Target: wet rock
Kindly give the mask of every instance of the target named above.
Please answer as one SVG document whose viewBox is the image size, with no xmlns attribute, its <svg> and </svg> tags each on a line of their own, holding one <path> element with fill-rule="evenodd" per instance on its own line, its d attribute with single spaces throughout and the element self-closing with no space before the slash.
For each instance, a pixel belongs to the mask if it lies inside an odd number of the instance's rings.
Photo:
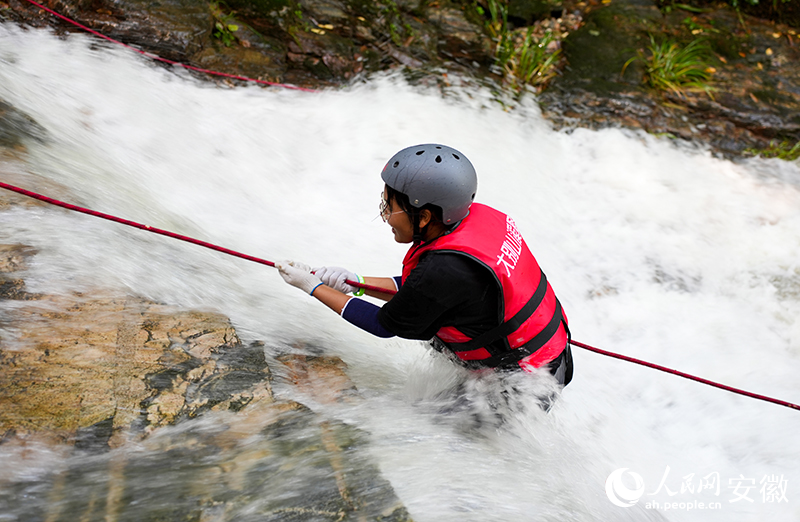
<svg viewBox="0 0 800 522">
<path fill-rule="evenodd" d="M 36 249 L 28 245 L 18 244 L 0 245 L 0 300 L 27 300 L 38 299 L 38 295 L 27 292 L 24 280 L 13 276 L 17 272 L 24 271 L 28 266 L 28 260 L 36 254 Z"/>
<path fill-rule="evenodd" d="M 0 274 L 6 274 L 27 269 L 29 260 L 37 253 L 36 249 L 28 245 L 20 244 L 0 244 Z"/>
<path fill-rule="evenodd" d="M 344 25 L 350 23 L 351 17 L 347 3 L 336 0 L 299 0 L 298 3 L 302 8 L 313 20 L 318 25 Z"/>
<path fill-rule="evenodd" d="M 544 115 L 561 127 L 587 126 L 593 128 L 616 126 L 641 129 L 706 145 L 728 157 L 740 157 L 750 150 L 766 148 L 774 140 L 795 143 L 800 141 L 799 119 L 800 97 L 791 86 L 800 84 L 800 50 L 792 42 L 791 35 L 756 19 L 748 19 L 743 27 L 734 11 L 723 7 L 705 13 L 688 16 L 686 12 L 676 10 L 664 17 L 649 0 L 616 0 L 609 5 L 593 9 L 587 14 L 583 28 L 570 34 L 562 44 L 567 61 L 563 72 L 540 98 Z M 658 42 L 670 37 L 685 45 L 694 38 L 705 37 L 710 49 L 709 64 L 712 69 L 711 91 L 657 92 L 643 85 L 644 62 L 651 33 Z"/>
<path fill-rule="evenodd" d="M 178 61 L 186 61 L 206 45 L 213 29 L 213 19 L 207 3 L 190 0 L 126 0 L 122 2 L 110 0 L 82 0 L 77 2 L 57 0 L 51 3 L 51 8 L 110 37 L 155 53 L 162 58 Z"/>
<path fill-rule="evenodd" d="M 349 79 L 363 70 L 363 60 L 359 51 L 350 41 L 334 33 L 320 28 L 317 32 L 298 32 L 288 47 L 289 51 L 288 59 L 310 71 L 317 77 L 323 80 L 336 80 Z"/>
<path fill-rule="evenodd" d="M 617 126 L 636 128 L 708 145 L 725 156 L 741 157 L 776 142 L 796 143 L 800 138 L 800 39 L 795 28 L 743 15 L 723 5 L 685 11 L 682 4 L 657 4 L 649 0 L 509 0 L 510 27 L 531 28 L 539 37 L 545 28 L 558 27 L 554 48 L 563 47 L 560 73 L 538 96 L 543 113 L 559 128 L 579 126 L 594 128 Z M 446 71 L 483 84 L 503 83 L 493 65 L 494 44 L 489 38 L 473 2 L 467 0 L 366 2 L 362 0 L 234 0 L 199 4 L 190 0 L 83 0 L 76 2 L 53 0 L 48 5 L 98 31 L 161 56 L 201 68 L 273 82 L 290 83 L 310 87 L 335 86 L 371 72 L 397 67 L 404 68 L 410 81 L 447 88 Z M 643 83 L 650 34 L 657 39 L 673 38 L 684 45 L 696 38 L 704 38 L 712 49 L 713 93 L 671 93 L 655 92 Z M 78 30 L 20 0 L 6 0 L 10 9 L 0 9 L 0 18 L 38 26 L 53 24 L 61 30 Z M 789 25 L 793 23 L 791 3 L 780 4 Z M 13 130 L 26 120 L 16 115 L 7 117 Z M 7 138 L 13 148 L 20 138 Z M 711 5 L 697 0 L 692 5 Z"/>
<path fill-rule="evenodd" d="M 321 356 L 312 356 L 296 354 L 285 354 L 278 357 L 279 361 L 285 365 L 284 370 L 275 370 L 285 381 L 297 388 L 298 392 L 322 404 L 332 404 L 351 401 L 358 396 L 357 390 L 345 372 L 347 367 L 345 363 L 337 358 Z"/>
<path fill-rule="evenodd" d="M 560 17 L 563 8 L 560 0 L 508 0 L 508 18 L 510 22 L 517 26 L 531 26 L 536 20 L 541 20 L 555 16 L 556 18 Z"/>
<path fill-rule="evenodd" d="M 463 11 L 460 9 L 449 7 L 440 7 L 435 5 L 428 8 L 427 13 L 427 19 L 440 29 L 442 33 L 445 37 L 454 39 L 467 44 L 476 43 L 480 38 L 480 28 L 468 21 Z"/>
<path fill-rule="evenodd" d="M 39 125 L 34 119 L 5 102 L 0 99 L 0 147 L 20 150 L 24 150 L 24 144 L 25 140 L 30 140 L 43 141 L 46 135 L 44 128 Z"/>
<path fill-rule="evenodd" d="M 112 419 L 113 434 L 109 444 L 119 443 L 117 438 L 138 425 L 150 429 L 173 422 L 179 415 L 199 409 L 202 405 L 187 405 L 184 397 L 176 393 L 226 370 L 218 366 L 213 356 L 223 350 L 237 347 L 240 343 L 227 319 L 215 314 L 175 311 L 161 305 L 134 298 L 91 299 L 77 296 L 39 296 L 27 305 L 8 310 L 5 315 L 11 335 L 4 340 L 0 357 L 0 429 L 6 432 L 13 430 L 17 435 L 48 430 L 65 441 L 74 440 L 78 431 Z M 173 371 L 169 385 L 161 386 L 147 377 Z M 196 366 L 178 363 L 195 358 L 201 361 Z"/>
<path fill-rule="evenodd" d="M 488 37 L 484 36 L 482 27 L 470 21 L 465 14 L 464 8 L 448 7 L 431 4 L 426 10 L 426 17 L 439 31 L 441 35 L 440 45 L 438 52 L 448 58 L 460 63 L 471 67 L 475 64 L 489 65 L 490 60 L 486 54 L 486 49 L 491 47 L 488 43 Z"/>
<path fill-rule="evenodd" d="M 369 457 L 367 436 L 347 424 L 322 419 L 302 404 L 273 396 L 270 370 L 262 343 L 242 344 L 226 317 L 211 313 L 179 310 L 141 299 L 73 295 L 69 296 L 40 296 L 36 302 L 4 310 L 4 336 L 0 351 L 0 444 L 6 461 L 20 461 L 19 471 L 29 469 L 25 462 L 46 458 L 50 471 L 5 473 L 0 495 L 4 513 L 14 519 L 66 521 L 88 519 L 139 520 L 384 520 L 407 521 L 411 518 Z M 279 356 L 284 381 L 317 404 L 330 404 L 358 398 L 342 362 L 333 357 L 301 355 L 296 353 Z M 27 249 L 16 246 L 2 249 L 12 258 Z"/>
<path fill-rule="evenodd" d="M 637 93 L 642 80 L 642 68 L 640 63 L 633 63 L 625 69 L 626 62 L 635 55 L 637 49 L 644 48 L 648 40 L 647 30 L 661 21 L 662 15 L 654 3 L 649 0 L 617 0 L 608 6 L 594 10 L 584 17 L 584 25 L 572 33 L 564 40 L 562 48 L 567 60 L 567 64 L 562 75 L 553 83 L 552 88 L 556 91 L 567 91 L 580 90 L 599 93 Z"/>
<path fill-rule="evenodd" d="M 305 354 L 300 345 L 268 362 L 263 342 L 242 343 L 227 317 L 214 313 L 185 310 L 129 296 L 26 294 L 22 277 L 37 250 L 22 244 L 0 245 L 0 290 L 7 306 L 0 300 L 0 450 L 7 466 L 0 481 L 0 505 L 5 516 L 15 520 L 315 520 L 411 520 L 408 514 L 369 456 L 367 436 L 344 423 L 324 419 L 299 402 L 274 397 L 270 364 L 277 367 L 282 382 L 315 405 L 358 400 L 357 390 L 345 373 L 346 365 L 335 357 Z"/>
<path fill-rule="evenodd" d="M 264 35 L 233 14 L 229 14 L 216 3 L 210 3 L 209 8 L 215 28 L 211 38 L 203 38 L 203 49 L 193 54 L 190 59 L 202 68 L 239 76 L 244 76 L 272 82 L 280 81 L 286 72 L 286 46 L 281 40 Z"/>
<path fill-rule="evenodd" d="M 27 292 L 24 280 L 20 279 L 15 279 L 0 277 L 0 300 L 32 300 L 37 299 L 39 295 Z"/>
<path fill-rule="evenodd" d="M 199 520 L 210 521 L 251 520 L 256 521 L 309 520 L 327 521 L 358 520 L 411 521 L 409 515 L 375 465 L 370 462 L 365 451 L 366 438 L 363 433 L 342 423 L 319 420 L 312 412 L 295 402 L 255 402 L 236 414 L 213 413 L 205 422 L 195 422 L 180 429 L 161 430 L 134 448 L 114 450 L 90 459 L 79 453 L 65 458 L 49 473 L 7 475 L 0 497 L 6 515 L 18 520 L 50 520 L 56 522 L 78 520 Z M 27 448 L 27 458 L 33 460 L 34 448 Z"/>
</svg>

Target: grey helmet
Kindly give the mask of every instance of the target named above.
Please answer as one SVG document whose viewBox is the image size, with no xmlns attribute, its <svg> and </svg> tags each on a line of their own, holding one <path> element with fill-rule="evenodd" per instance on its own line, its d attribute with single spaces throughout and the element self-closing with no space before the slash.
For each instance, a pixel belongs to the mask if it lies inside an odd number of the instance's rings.
<svg viewBox="0 0 800 522">
<path fill-rule="evenodd" d="M 477 176 L 473 165 L 462 153 L 448 146 L 437 144 L 422 144 L 403 149 L 394 155 L 387 163 L 382 172 L 382 179 L 390 187 L 408 196 L 412 206 L 419 208 L 428 203 L 441 207 L 443 212 L 443 223 L 448 224 L 456 223 L 466 216 L 474 198 L 477 188 Z"/>
</svg>

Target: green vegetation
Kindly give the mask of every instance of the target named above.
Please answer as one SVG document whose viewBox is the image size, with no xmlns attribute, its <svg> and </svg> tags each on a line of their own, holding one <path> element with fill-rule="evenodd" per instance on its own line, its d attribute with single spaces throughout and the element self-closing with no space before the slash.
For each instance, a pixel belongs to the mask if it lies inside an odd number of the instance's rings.
<svg viewBox="0 0 800 522">
<path fill-rule="evenodd" d="M 404 40 L 414 35 L 412 27 L 405 21 L 398 5 L 392 0 L 388 0 L 381 6 L 380 10 L 384 15 L 387 20 L 387 26 L 392 42 L 397 46 L 405 46 Z"/>
<path fill-rule="evenodd" d="M 667 39 L 661 42 L 656 42 L 655 37 L 650 34 L 649 57 L 641 53 L 627 61 L 623 69 L 623 74 L 628 65 L 637 60 L 643 61 L 645 65 L 644 80 L 650 87 L 660 91 L 671 91 L 681 96 L 687 92 L 703 91 L 713 98 L 714 89 L 710 84 L 713 68 L 707 63 L 712 51 L 704 39 L 693 40 L 687 46 L 682 46 L 673 40 Z"/>
<path fill-rule="evenodd" d="M 214 19 L 214 28 L 212 32 L 212 37 L 218 39 L 224 46 L 229 47 L 238 41 L 234 33 L 239 30 L 239 26 L 235 23 L 235 19 L 232 14 L 225 13 L 219 3 L 214 2 L 209 4 L 210 11 Z"/>
<path fill-rule="evenodd" d="M 692 12 L 698 13 L 705 12 L 702 8 L 684 3 L 675 2 L 674 0 L 660 0 L 663 10 L 667 13 L 674 9 L 680 9 Z M 760 4 L 760 0 L 723 0 L 732 7 L 737 10 L 741 7 L 746 5 L 755 6 Z M 773 7 L 777 7 L 780 4 L 786 4 L 791 2 L 795 2 L 798 0 L 767 0 L 763 3 L 772 4 Z M 701 4 L 705 3 L 711 6 L 715 3 L 712 1 L 705 2 L 693 2 L 696 4 Z"/>
<path fill-rule="evenodd" d="M 560 49 L 552 44 L 556 39 L 549 30 L 541 37 L 534 36 L 534 28 L 513 30 L 508 23 L 508 9 L 507 0 L 486 0 L 484 5 L 476 4 L 477 13 L 486 20 L 485 28 L 495 44 L 494 57 L 496 70 L 501 73 L 512 89 L 520 93 L 527 84 L 540 91 L 556 74 L 556 66 L 560 58 Z"/>
<path fill-rule="evenodd" d="M 674 10 L 682 10 L 687 11 L 693 13 L 702 13 L 706 11 L 701 8 L 682 3 L 677 3 L 672 1 L 667 4 L 661 7 L 662 11 L 668 14 Z M 666 3 L 662 0 L 662 4 Z"/>
<path fill-rule="evenodd" d="M 800 159 L 800 140 L 793 147 L 790 142 L 785 140 L 778 143 L 773 140 L 770 142 L 770 146 L 765 149 L 746 149 L 746 153 L 767 158 L 776 158 L 788 161 L 795 161 Z"/>
<path fill-rule="evenodd" d="M 549 31 L 539 40 L 532 35 L 532 28 L 529 28 L 523 37 L 513 47 L 512 52 L 505 54 L 498 64 L 505 72 L 513 89 L 519 90 L 525 85 L 530 85 L 536 87 L 543 86 L 556 75 L 556 67 L 560 54 L 560 49 L 549 50 L 549 44 L 555 40 Z"/>
</svg>

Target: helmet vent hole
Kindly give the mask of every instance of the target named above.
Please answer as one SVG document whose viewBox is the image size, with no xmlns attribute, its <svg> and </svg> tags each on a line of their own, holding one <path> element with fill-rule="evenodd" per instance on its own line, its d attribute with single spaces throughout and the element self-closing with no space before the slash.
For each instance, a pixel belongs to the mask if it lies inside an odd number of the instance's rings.
<svg viewBox="0 0 800 522">
<path fill-rule="evenodd" d="M 421 150 L 417 152 L 416 153 L 417 156 L 422 155 L 425 151 L 423 150 Z"/>
<path fill-rule="evenodd" d="M 434 148 L 439 149 L 441 150 L 443 148 L 441 146 L 437 146 Z"/>
<path fill-rule="evenodd" d="M 435 160 L 437 163 L 441 163 L 442 161 L 442 160 L 441 156 L 437 156 L 435 159 Z"/>
<path fill-rule="evenodd" d="M 454 154 L 452 154 L 453 156 L 456 160 L 460 160 L 460 157 L 458 155 Z"/>
<path fill-rule="evenodd" d="M 395 161 L 393 165 L 394 168 L 397 168 L 399 165 L 399 161 Z"/>
</svg>

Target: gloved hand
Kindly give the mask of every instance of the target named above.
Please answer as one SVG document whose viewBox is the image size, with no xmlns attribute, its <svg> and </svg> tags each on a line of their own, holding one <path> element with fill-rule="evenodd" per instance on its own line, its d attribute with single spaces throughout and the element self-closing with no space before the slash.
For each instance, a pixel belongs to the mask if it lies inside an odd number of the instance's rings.
<svg viewBox="0 0 800 522">
<path fill-rule="evenodd" d="M 346 294 L 356 292 L 359 290 L 358 288 L 346 283 L 345 280 L 359 281 L 358 276 L 354 273 L 339 267 L 321 267 L 313 270 L 323 283 L 332 288 Z"/>
<path fill-rule="evenodd" d="M 304 264 L 298 262 L 285 260 L 275 263 L 275 267 L 278 268 L 280 276 L 288 283 L 304 291 L 310 295 L 319 285 L 323 284 L 322 280 L 311 272 L 311 268 Z"/>
</svg>

